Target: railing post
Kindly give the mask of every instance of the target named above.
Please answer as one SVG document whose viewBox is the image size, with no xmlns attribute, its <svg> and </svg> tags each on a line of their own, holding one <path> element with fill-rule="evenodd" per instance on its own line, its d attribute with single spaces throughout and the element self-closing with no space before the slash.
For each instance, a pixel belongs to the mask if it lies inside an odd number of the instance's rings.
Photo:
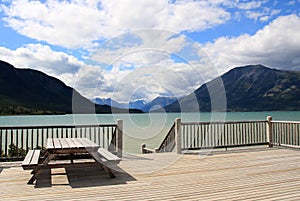
<svg viewBox="0 0 300 201">
<path fill-rule="evenodd" d="M 145 152 L 146 144 L 144 143 L 142 144 L 141 145 L 141 153 L 144 154 L 145 154 Z"/>
<path fill-rule="evenodd" d="M 268 116 L 267 119 L 268 122 L 266 123 L 268 124 L 267 128 L 268 130 L 267 129 L 268 133 L 269 143 L 269 147 L 273 147 L 273 135 L 272 120 L 272 116 Z"/>
<path fill-rule="evenodd" d="M 2 130 L 0 130 L 0 158 L 2 158 Z"/>
<path fill-rule="evenodd" d="M 122 157 L 123 145 L 123 120 L 117 120 L 117 156 L 121 158 Z"/>
<path fill-rule="evenodd" d="M 175 135 L 176 149 L 178 154 L 181 154 L 181 120 L 180 118 L 176 118 L 175 123 Z"/>
</svg>

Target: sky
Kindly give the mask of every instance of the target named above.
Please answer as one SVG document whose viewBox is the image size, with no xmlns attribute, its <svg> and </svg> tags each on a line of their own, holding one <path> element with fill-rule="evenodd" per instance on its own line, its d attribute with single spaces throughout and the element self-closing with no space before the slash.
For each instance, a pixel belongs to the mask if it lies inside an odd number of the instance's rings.
<svg viewBox="0 0 300 201">
<path fill-rule="evenodd" d="M 235 67 L 253 64 L 262 64 L 269 67 L 284 70 L 300 70 L 300 0 L 201 0 L 197 1 L 185 0 L 178 1 L 173 0 L 42 0 L 2 0 L 0 6 L 0 60 L 8 62 L 18 68 L 29 68 L 41 71 L 62 81 L 66 84 L 74 88 L 87 98 L 92 99 L 97 97 L 108 98 L 121 102 L 126 102 L 141 99 L 149 101 L 158 96 L 175 96 L 179 97 L 189 94 L 206 82 L 215 78 Z"/>
</svg>

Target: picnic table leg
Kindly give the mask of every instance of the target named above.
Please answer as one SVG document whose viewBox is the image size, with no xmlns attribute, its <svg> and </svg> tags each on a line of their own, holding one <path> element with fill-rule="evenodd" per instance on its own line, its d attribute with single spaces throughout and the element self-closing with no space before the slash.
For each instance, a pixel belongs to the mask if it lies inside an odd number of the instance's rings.
<svg viewBox="0 0 300 201">
<path fill-rule="evenodd" d="M 31 174 L 33 174 L 32 176 L 27 183 L 28 184 L 33 184 L 33 183 L 36 179 L 37 181 L 38 175 L 40 175 L 42 167 L 43 166 L 47 165 L 55 156 L 54 154 L 46 153 L 45 155 L 45 159 L 42 161 L 41 162 L 37 167 L 32 170 Z"/>
<path fill-rule="evenodd" d="M 40 173 L 40 168 L 35 168 L 32 172 L 33 175 L 32 176 L 28 182 L 26 183 L 29 184 L 33 184 L 33 183 L 37 178 Z"/>
<path fill-rule="evenodd" d="M 71 164 L 75 163 L 74 162 L 74 154 L 71 153 L 70 156 Z"/>
<path fill-rule="evenodd" d="M 111 169 L 103 165 L 100 165 L 104 170 L 106 172 L 109 174 L 110 178 L 115 178 L 115 176 L 112 172 Z"/>
</svg>

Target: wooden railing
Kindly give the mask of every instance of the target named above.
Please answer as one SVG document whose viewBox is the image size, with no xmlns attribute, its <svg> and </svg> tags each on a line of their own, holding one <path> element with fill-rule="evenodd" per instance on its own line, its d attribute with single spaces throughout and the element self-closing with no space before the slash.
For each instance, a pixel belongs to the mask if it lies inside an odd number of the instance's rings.
<svg viewBox="0 0 300 201">
<path fill-rule="evenodd" d="M 181 153 L 182 151 L 191 150 L 205 149 L 216 148 L 225 148 L 245 146 L 260 145 L 267 145 L 272 146 L 272 132 L 270 132 L 270 127 L 272 131 L 271 119 L 264 121 L 246 121 L 212 122 L 181 122 L 181 119 L 176 119 L 175 122 L 171 128 L 161 144 L 158 149 L 152 150 L 146 147 L 145 143 L 142 146 L 142 153 L 165 152 L 173 152 L 176 146 L 176 152 Z"/>
<path fill-rule="evenodd" d="M 243 121 L 221 122 L 183 122 L 179 119 L 176 119 L 174 124 L 158 149 L 156 149 L 156 152 L 172 152 L 176 146 L 176 152 L 181 154 L 181 151 L 216 148 L 223 148 L 258 145 L 269 145 L 270 148 L 274 145 L 281 146 L 286 146 L 300 148 L 300 122 L 292 121 L 273 121 L 271 116 L 268 116 L 266 121 Z M 144 144 L 144 148 L 151 150 Z M 144 153 L 152 153 L 151 151 Z"/>
<path fill-rule="evenodd" d="M 154 153 L 167 152 L 172 152 L 172 151 L 175 147 L 176 143 L 175 142 L 175 122 L 171 127 L 166 136 L 163 140 L 159 148 L 155 148 L 154 150 L 146 147 L 146 144 L 142 144 L 141 147 L 141 152 L 144 154 Z"/>
<path fill-rule="evenodd" d="M 1 149 L 0 159 L 1 161 L 14 160 L 22 160 L 26 154 L 30 149 L 44 149 L 46 145 L 46 138 L 74 138 L 81 137 L 87 138 L 98 144 L 104 148 L 116 154 L 120 157 L 122 157 L 122 130 L 123 124 L 122 120 L 118 120 L 117 124 L 93 125 L 81 125 L 59 126 L 4 126 L 0 127 L 0 151 Z"/>
<path fill-rule="evenodd" d="M 266 121 L 238 121 L 234 122 L 199 122 L 181 123 L 181 151 L 188 150 L 206 149 L 213 148 L 224 148 L 244 146 L 259 145 L 265 145 L 269 144 L 268 142 L 267 127 Z"/>
<path fill-rule="evenodd" d="M 162 142 L 160 146 L 156 152 L 171 152 L 174 148 L 176 143 L 175 142 L 175 122 L 171 127 L 169 131 L 166 136 Z"/>
<path fill-rule="evenodd" d="M 300 147 L 300 122 L 282 121 L 272 121 L 272 126 L 273 144 L 276 145 L 283 146 L 287 146 Z"/>
</svg>

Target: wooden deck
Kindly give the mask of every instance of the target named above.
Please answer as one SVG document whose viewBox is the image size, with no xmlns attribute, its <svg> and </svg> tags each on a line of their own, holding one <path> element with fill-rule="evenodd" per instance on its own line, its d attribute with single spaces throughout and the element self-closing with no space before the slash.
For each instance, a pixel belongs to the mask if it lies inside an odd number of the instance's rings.
<svg viewBox="0 0 300 201">
<path fill-rule="evenodd" d="M 166 153 L 143 155 L 125 155 L 125 159 L 120 162 L 118 172 L 115 179 L 110 179 L 104 172 L 96 167 L 84 168 L 72 167 L 64 169 L 53 169 L 50 174 L 50 170 L 45 170 L 42 176 L 34 186 L 26 184 L 31 175 L 29 171 L 25 171 L 21 168 L 20 163 L 0 163 L 0 200 L 259 200 L 300 200 L 300 150 L 277 148 L 252 148 L 250 149 L 224 153 L 215 153 L 208 156 L 204 153 L 198 154 L 178 155 L 174 153 Z"/>
</svg>

